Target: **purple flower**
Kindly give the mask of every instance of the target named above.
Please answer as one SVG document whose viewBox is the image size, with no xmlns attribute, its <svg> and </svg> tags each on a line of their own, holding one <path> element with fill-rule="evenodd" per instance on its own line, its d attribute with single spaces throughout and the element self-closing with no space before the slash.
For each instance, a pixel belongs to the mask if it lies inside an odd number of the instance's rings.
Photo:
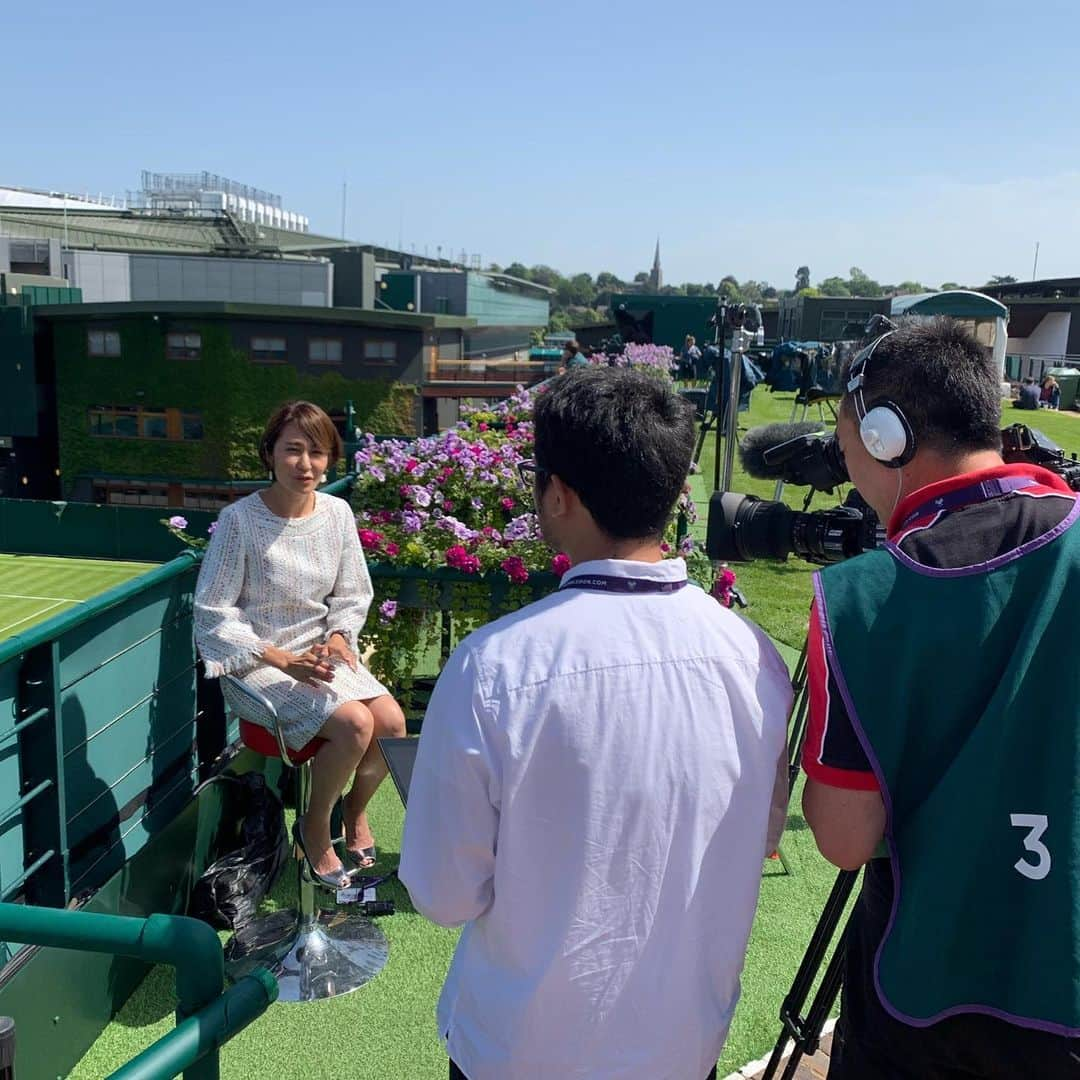
<svg viewBox="0 0 1080 1080">
<path fill-rule="evenodd" d="M 411 492 L 411 496 L 416 505 L 423 507 L 428 507 L 431 503 L 431 493 L 427 488 L 420 486 L 414 486 Z"/>
<path fill-rule="evenodd" d="M 396 617 L 398 604 L 396 600 L 388 599 L 383 602 L 379 608 L 380 619 L 384 621 L 391 621 Z"/>
<path fill-rule="evenodd" d="M 218 526 L 218 522 L 216 520 L 209 524 L 207 531 L 207 535 L 212 536 L 215 532 Z"/>
<path fill-rule="evenodd" d="M 509 541 L 526 540 L 535 537 L 535 516 L 530 513 L 524 513 L 514 518 L 508 523 L 503 531 L 504 538 Z"/>
<path fill-rule="evenodd" d="M 168 524 L 170 528 L 181 530 L 187 529 L 188 523 L 187 519 L 179 515 L 174 515 L 168 519 Z"/>
</svg>

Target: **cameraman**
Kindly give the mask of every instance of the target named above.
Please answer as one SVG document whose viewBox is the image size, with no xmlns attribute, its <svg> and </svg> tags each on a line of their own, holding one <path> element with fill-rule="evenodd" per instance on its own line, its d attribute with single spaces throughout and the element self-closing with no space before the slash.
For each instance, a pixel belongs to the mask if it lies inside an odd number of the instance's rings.
<svg viewBox="0 0 1080 1080">
<path fill-rule="evenodd" d="M 830 1079 L 1076 1077 L 1080 1075 L 1080 804 L 1076 785 L 1080 668 L 1062 652 L 1075 631 L 1080 579 L 1080 503 L 1058 476 L 1035 465 L 1004 465 L 1000 454 L 998 373 L 992 359 L 959 324 L 942 318 L 897 328 L 852 360 L 836 432 L 851 480 L 887 526 L 887 546 L 818 572 L 808 645 L 810 717 L 804 756 L 804 813 L 823 855 L 842 869 L 867 868 L 849 927 L 841 1016 L 833 1044 Z"/>
</svg>

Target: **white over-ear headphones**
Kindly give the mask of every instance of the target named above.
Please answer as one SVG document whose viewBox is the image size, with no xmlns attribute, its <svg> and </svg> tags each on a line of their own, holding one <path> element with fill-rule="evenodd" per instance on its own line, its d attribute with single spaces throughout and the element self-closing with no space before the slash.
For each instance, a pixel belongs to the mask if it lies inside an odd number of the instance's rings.
<svg viewBox="0 0 1080 1080">
<path fill-rule="evenodd" d="M 916 440 L 910 424 L 899 405 L 888 399 L 875 400 L 867 407 L 865 388 L 867 364 L 880 342 L 895 332 L 895 328 L 878 337 L 855 357 L 850 366 L 846 388 L 852 399 L 858 420 L 861 441 L 869 454 L 888 468 L 900 468 L 911 460 L 916 450 Z"/>
</svg>

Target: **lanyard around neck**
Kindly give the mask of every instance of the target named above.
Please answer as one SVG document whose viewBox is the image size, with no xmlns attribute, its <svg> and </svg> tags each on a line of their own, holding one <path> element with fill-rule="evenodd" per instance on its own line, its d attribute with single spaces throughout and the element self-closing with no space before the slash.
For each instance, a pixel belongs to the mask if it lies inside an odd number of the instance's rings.
<svg viewBox="0 0 1080 1080">
<path fill-rule="evenodd" d="M 560 591 L 567 589 L 581 589 L 593 591 L 625 593 L 629 594 L 668 593 L 676 592 L 687 585 L 687 579 L 663 581 L 652 579 L 628 577 L 612 575 L 579 575 L 560 585 Z"/>
<path fill-rule="evenodd" d="M 905 517 L 898 531 L 902 531 L 918 519 L 938 513 L 952 511 L 1035 485 L 1039 482 L 1031 476 L 1012 476 L 985 480 L 928 500 L 917 507 Z"/>
</svg>

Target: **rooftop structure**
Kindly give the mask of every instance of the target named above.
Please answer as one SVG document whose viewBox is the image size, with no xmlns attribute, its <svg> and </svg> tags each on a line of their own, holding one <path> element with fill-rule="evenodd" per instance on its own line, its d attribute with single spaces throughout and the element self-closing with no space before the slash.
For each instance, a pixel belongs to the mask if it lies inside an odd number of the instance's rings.
<svg viewBox="0 0 1080 1080">
<path fill-rule="evenodd" d="M 226 211 L 245 223 L 270 226 L 289 232 L 309 232 L 309 218 L 283 208 L 282 196 L 205 171 L 196 173 L 158 173 L 144 170 L 141 175 L 142 188 L 129 196 L 133 207 L 157 211 L 178 212 L 197 216 L 207 213 Z"/>
</svg>

